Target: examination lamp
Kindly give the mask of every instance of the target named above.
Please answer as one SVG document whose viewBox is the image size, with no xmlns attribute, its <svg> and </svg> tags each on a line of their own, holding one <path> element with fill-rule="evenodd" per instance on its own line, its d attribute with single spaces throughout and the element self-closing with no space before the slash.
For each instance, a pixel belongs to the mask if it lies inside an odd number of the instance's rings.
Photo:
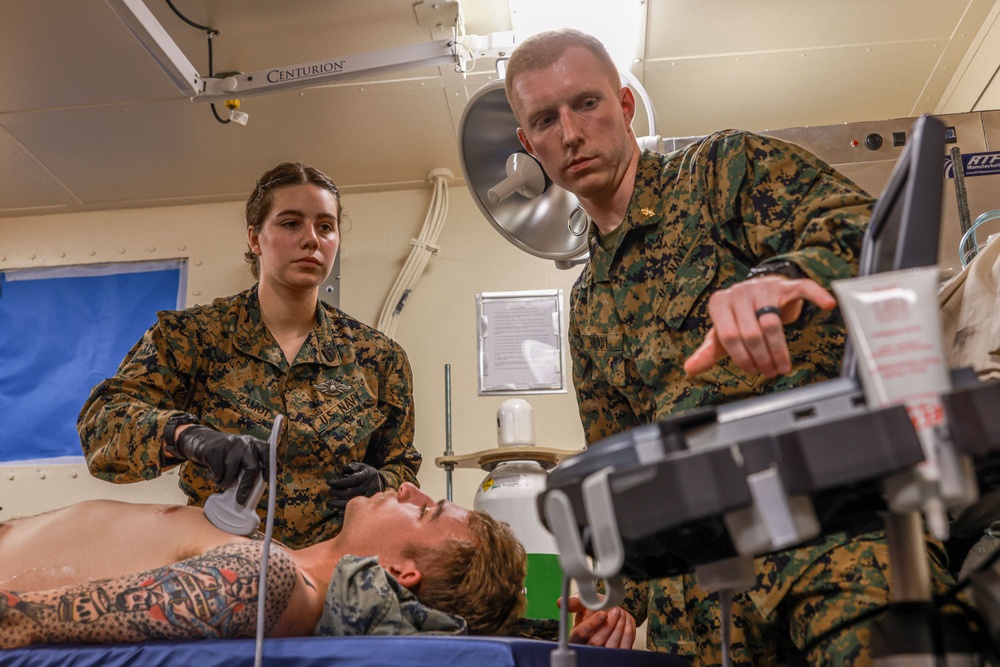
<svg viewBox="0 0 1000 667">
<path fill-rule="evenodd" d="M 472 96 L 464 109 L 459 128 L 459 158 L 466 184 L 479 209 L 498 232 L 517 247 L 531 254 L 568 266 L 587 253 L 587 219 L 575 196 L 550 181 L 535 160 L 524 151 L 517 136 L 518 123 L 508 102 L 502 79 L 486 84 Z"/>
<path fill-rule="evenodd" d="M 557 267 L 566 269 L 585 261 L 589 255 L 587 243 L 588 219 L 576 196 L 552 182 L 537 161 L 525 152 L 517 136 L 518 122 L 506 98 L 503 78 L 485 85 L 472 96 L 464 109 L 459 128 L 459 158 L 466 184 L 480 211 L 499 233 L 518 248 L 535 256 L 554 261 Z M 645 90 L 631 74 L 621 74 L 642 100 L 649 126 L 649 135 L 638 139 L 640 147 L 662 150 L 662 140 L 655 133 L 654 111 Z"/>
</svg>

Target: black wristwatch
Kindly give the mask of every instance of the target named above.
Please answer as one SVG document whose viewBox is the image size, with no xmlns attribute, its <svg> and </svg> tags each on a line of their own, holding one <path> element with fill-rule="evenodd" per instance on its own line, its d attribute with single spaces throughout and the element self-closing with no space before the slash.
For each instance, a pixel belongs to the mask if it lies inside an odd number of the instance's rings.
<svg viewBox="0 0 1000 667">
<path fill-rule="evenodd" d="M 760 264 L 750 269 L 746 278 L 747 280 L 765 275 L 777 274 L 794 279 L 801 279 L 806 277 L 805 273 L 793 262 L 786 260 L 781 260 Z"/>
<path fill-rule="evenodd" d="M 178 426 L 189 424 L 196 424 L 200 423 L 199 419 L 195 416 L 189 413 L 178 412 L 171 415 L 167 421 L 164 433 L 164 452 L 169 456 L 176 458 L 182 458 L 177 455 L 176 449 L 175 433 Z"/>
</svg>

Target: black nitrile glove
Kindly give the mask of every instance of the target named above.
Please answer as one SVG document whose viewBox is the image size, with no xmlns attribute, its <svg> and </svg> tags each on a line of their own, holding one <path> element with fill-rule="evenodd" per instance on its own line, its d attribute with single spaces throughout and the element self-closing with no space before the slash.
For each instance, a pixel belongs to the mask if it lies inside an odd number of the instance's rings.
<svg viewBox="0 0 1000 667">
<path fill-rule="evenodd" d="M 326 503 L 329 508 L 343 510 L 351 498 L 358 496 L 371 496 L 383 489 L 385 485 L 380 473 L 373 466 L 360 462 L 351 462 L 346 465 L 339 474 L 329 474 L 326 480 L 330 490 L 329 498 Z"/>
<path fill-rule="evenodd" d="M 225 488 L 232 486 L 243 472 L 236 495 L 237 503 L 244 505 L 251 494 L 258 476 L 264 474 L 268 455 L 268 443 L 251 436 L 223 433 L 202 425 L 192 425 L 180 432 L 176 439 L 175 450 L 177 457 L 185 459 L 209 468 L 214 482 Z"/>
</svg>

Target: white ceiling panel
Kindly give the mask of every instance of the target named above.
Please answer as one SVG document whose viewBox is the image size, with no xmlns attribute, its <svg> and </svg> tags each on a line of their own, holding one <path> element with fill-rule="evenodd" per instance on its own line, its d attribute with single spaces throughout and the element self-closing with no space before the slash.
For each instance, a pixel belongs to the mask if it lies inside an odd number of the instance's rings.
<svg viewBox="0 0 1000 667">
<path fill-rule="evenodd" d="M 250 115 L 246 126 L 218 124 L 207 105 L 186 100 L 104 0 L 0 0 L 0 215 L 241 199 L 250 181 L 278 160 L 301 159 L 323 167 L 347 192 L 425 186 L 429 170 L 446 166 L 461 180 L 456 133 L 465 101 L 495 74 L 493 59 L 481 59 L 467 78 L 447 66 L 337 82 L 326 87 L 242 99 L 241 109 Z M 731 126 L 758 130 L 907 116 L 938 109 L 950 112 L 989 108 L 1000 95 L 987 87 L 997 67 L 1000 37 L 989 30 L 998 17 L 997 0 L 755 0 L 647 0 L 644 54 L 634 69 L 656 107 L 659 134 L 685 137 Z M 252 71 L 429 42 L 450 36 L 450 25 L 434 25 L 438 10 L 411 0 L 173 0 L 190 20 L 220 30 L 213 43 L 213 72 Z M 207 35 L 178 18 L 164 0 L 145 0 L 146 5 L 201 76 L 208 72 Z M 511 28 L 509 5 L 505 0 L 461 0 L 466 32 L 482 35 Z M 535 0 L 539 3 L 562 3 L 573 12 L 576 0 Z"/>
<path fill-rule="evenodd" d="M 674 136 L 700 135 L 725 127 L 759 130 L 899 117 L 906 117 L 923 87 L 926 71 L 936 60 L 939 52 L 931 44 L 909 42 L 870 47 L 849 46 L 797 52 L 762 52 L 737 56 L 719 56 L 659 63 L 646 69 L 645 82 L 657 111 L 659 133 Z M 689 112 L 693 103 L 705 111 L 701 116 Z M 789 79 L 796 79 L 796 86 L 786 85 Z"/>
</svg>

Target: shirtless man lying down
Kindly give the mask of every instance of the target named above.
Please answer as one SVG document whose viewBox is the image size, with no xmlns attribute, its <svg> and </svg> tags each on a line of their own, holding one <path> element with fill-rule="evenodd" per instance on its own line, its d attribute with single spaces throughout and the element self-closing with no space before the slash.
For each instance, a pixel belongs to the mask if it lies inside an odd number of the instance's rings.
<svg viewBox="0 0 1000 667">
<path fill-rule="evenodd" d="M 137 504 L 92 500 L 41 515 L 0 523 L 0 649 L 35 643 L 127 643 L 158 639 L 255 636 L 258 580 L 263 543 L 260 539 L 235 536 L 213 527 L 199 507 Z M 469 511 L 446 501 L 436 502 L 408 482 L 398 490 L 350 500 L 341 533 L 331 540 L 295 551 L 273 544 L 269 555 L 265 631 L 272 637 L 312 635 L 323 609 L 329 582 L 346 556 L 377 556 L 382 567 L 427 606 L 465 619 L 470 634 L 508 634 L 522 610 L 526 555 L 508 527 L 481 512 Z M 585 611 L 574 596 L 569 609 L 579 613 L 569 638 L 575 643 L 630 648 L 636 631 L 629 615 Z"/>
<path fill-rule="evenodd" d="M 217 637 L 254 637 L 256 629 L 258 580 L 263 546 L 262 540 L 232 535 L 214 527 L 197 507 L 135 504 L 102 500 L 85 502 L 44 514 L 0 523 L 0 647 L 9 648 L 34 643 L 128 643 L 148 640 Z M 473 512 L 444 501 L 436 503 L 413 485 L 405 484 L 398 490 L 350 500 L 341 533 L 333 539 L 295 551 L 273 543 L 270 552 L 265 614 L 267 636 L 311 636 L 323 609 L 327 588 L 338 564 L 344 556 L 377 556 L 383 569 L 427 606 L 464 618 L 471 634 L 505 634 L 522 609 L 525 553 L 508 526 L 481 512 Z"/>
</svg>

